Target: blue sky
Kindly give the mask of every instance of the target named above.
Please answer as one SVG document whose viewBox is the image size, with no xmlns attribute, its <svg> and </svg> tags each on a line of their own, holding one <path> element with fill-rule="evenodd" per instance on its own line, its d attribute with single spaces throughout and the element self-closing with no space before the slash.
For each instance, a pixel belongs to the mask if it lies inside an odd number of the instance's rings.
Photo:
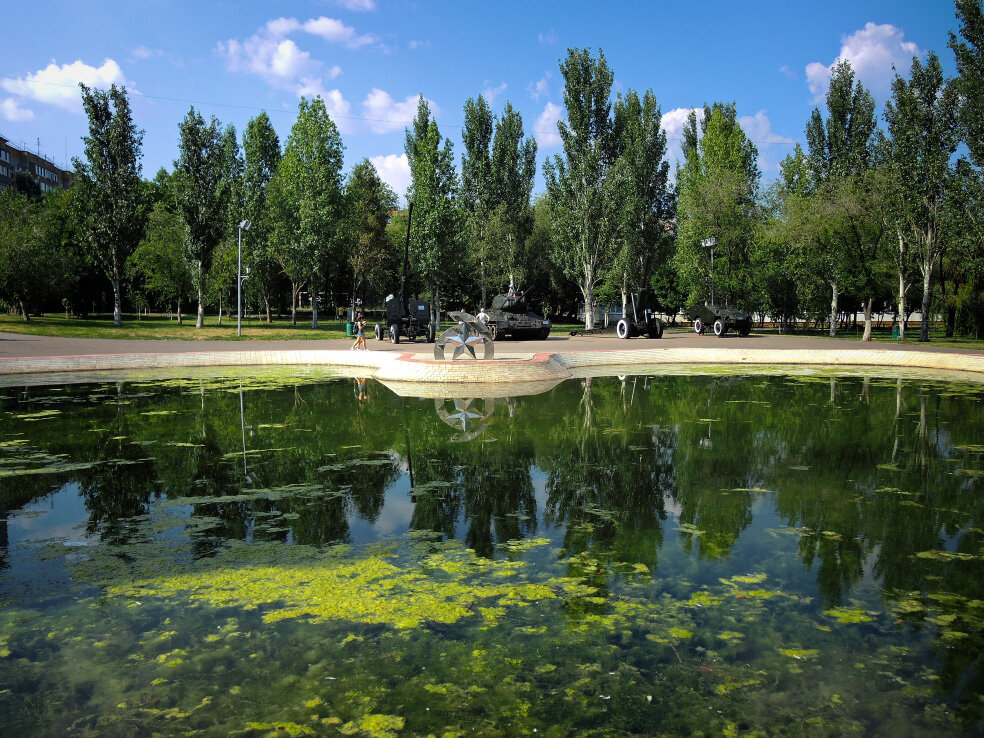
<svg viewBox="0 0 984 738">
<path fill-rule="evenodd" d="M 430 100 L 443 134 L 452 139 L 460 163 L 462 107 L 466 99 L 484 93 L 498 112 L 507 99 L 522 112 L 526 131 L 540 141 L 539 161 L 560 151 L 555 122 L 563 113 L 563 86 L 558 64 L 568 47 L 602 48 L 615 74 L 616 91 L 652 89 L 662 107 L 668 136 L 675 140 L 690 108 L 718 100 L 735 102 L 745 130 L 760 146 L 760 164 L 767 179 L 774 177 L 778 161 L 800 140 L 811 109 L 822 101 L 830 66 L 839 58 L 849 58 L 880 104 L 888 97 L 893 64 L 906 71 L 913 56 L 935 50 L 950 73 L 954 68 L 946 32 L 956 29 L 953 4 L 945 0 L 805 3 L 795 2 L 574 2 L 337 0 L 249 2 L 183 2 L 171 0 L 9 3 L 3 15 L 4 43 L 0 66 L 0 134 L 43 153 L 60 165 L 81 153 L 86 124 L 76 87 L 79 80 L 100 86 L 123 82 L 131 91 L 135 121 L 145 130 L 143 167 L 148 178 L 161 166 L 170 169 L 176 156 L 178 124 L 191 105 L 241 130 L 259 110 L 267 110 L 284 144 L 294 119 L 299 95 L 322 94 L 346 145 L 346 171 L 368 156 L 402 198 L 408 180 L 402 134 L 414 113 L 418 93 Z"/>
</svg>

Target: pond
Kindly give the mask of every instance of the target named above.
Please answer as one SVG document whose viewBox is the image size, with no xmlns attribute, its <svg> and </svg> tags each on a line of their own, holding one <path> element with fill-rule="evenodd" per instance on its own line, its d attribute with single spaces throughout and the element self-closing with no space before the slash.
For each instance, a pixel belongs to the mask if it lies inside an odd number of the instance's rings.
<svg viewBox="0 0 984 738">
<path fill-rule="evenodd" d="M 448 400 L 399 396 L 379 383 L 300 370 L 223 371 L 180 377 L 0 387 L 0 735 L 429 736 L 980 734 L 984 720 L 984 385 L 909 375 L 757 372 L 738 374 L 722 369 L 570 380 L 537 395 Z"/>
</svg>

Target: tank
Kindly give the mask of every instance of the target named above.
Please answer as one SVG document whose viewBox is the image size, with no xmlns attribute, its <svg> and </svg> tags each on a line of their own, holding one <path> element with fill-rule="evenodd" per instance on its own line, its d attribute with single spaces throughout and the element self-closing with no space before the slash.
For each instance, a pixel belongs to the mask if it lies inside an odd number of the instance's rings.
<svg viewBox="0 0 984 738">
<path fill-rule="evenodd" d="M 546 339 L 549 335 L 551 328 L 551 322 L 530 311 L 523 294 L 514 295 L 500 294 L 493 297 L 491 309 L 487 311 L 489 318 L 487 325 L 493 340 L 508 338 L 521 339 Z"/>
<path fill-rule="evenodd" d="M 748 336 L 751 330 L 752 321 L 750 316 L 732 307 L 709 304 L 694 306 L 689 312 L 696 333 L 703 335 L 709 327 L 717 337 L 722 337 L 731 330 L 736 330 L 739 336 Z"/>
</svg>

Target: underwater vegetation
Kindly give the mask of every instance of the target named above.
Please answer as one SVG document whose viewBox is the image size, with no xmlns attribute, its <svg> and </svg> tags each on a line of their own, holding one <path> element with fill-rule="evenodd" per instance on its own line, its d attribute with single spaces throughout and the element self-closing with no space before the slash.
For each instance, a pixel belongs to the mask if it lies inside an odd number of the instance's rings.
<svg viewBox="0 0 984 738">
<path fill-rule="evenodd" d="M 971 735 L 984 732 L 984 494 L 984 387 L 909 377 L 706 373 L 593 379 L 563 383 L 545 395 L 484 401 L 473 426 L 449 423 L 428 399 L 402 398 L 371 382 L 368 402 L 354 394 L 352 382 L 314 371 L 272 371 L 0 389 L 0 736 L 190 736 Z"/>
</svg>

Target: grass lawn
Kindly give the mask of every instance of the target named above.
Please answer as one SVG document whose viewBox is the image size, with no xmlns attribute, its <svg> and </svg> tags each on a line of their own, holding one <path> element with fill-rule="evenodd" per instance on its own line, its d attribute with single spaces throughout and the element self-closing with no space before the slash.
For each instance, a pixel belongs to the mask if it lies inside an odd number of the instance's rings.
<svg viewBox="0 0 984 738">
<path fill-rule="evenodd" d="M 291 326 L 289 318 L 272 321 L 269 325 L 255 317 L 242 321 L 243 337 L 236 336 L 236 317 L 224 317 L 220 326 L 215 315 L 206 315 L 204 327 L 200 330 L 195 328 L 195 315 L 185 316 L 180 327 L 176 320 L 158 315 L 144 316 L 139 319 L 134 315 L 124 315 L 123 327 L 115 327 L 111 316 L 93 316 L 86 319 L 66 318 L 55 315 L 32 317 L 30 323 L 25 323 L 21 317 L 0 314 L 0 332 L 60 337 L 162 340 L 227 340 L 232 341 L 309 339 L 307 340 L 346 338 L 344 321 L 319 319 L 319 329 L 312 329 L 309 312 L 303 322 L 299 318 L 297 326 Z"/>
</svg>

